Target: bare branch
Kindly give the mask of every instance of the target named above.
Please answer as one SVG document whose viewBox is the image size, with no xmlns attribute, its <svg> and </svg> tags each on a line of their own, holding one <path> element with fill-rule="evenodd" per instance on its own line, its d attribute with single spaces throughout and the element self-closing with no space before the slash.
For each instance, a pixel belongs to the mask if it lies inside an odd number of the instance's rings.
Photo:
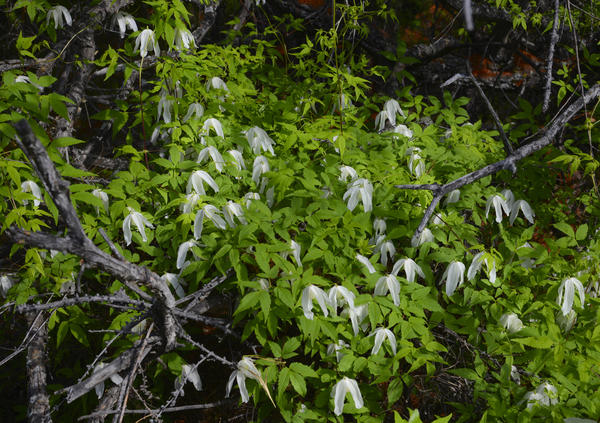
<svg viewBox="0 0 600 423">
<path fill-rule="evenodd" d="M 51 423 L 49 403 L 49 397 L 46 388 L 46 368 L 45 364 L 46 346 L 48 340 L 47 325 L 47 321 L 44 317 L 44 313 L 37 313 L 31 312 L 26 314 L 27 321 L 34 333 L 27 350 L 27 386 L 28 406 L 27 417 L 29 423 Z"/>
<path fill-rule="evenodd" d="M 221 0 L 214 0 L 208 4 L 204 6 L 204 18 L 200 25 L 193 32 L 194 39 L 197 46 L 201 45 L 204 38 L 215 22 L 217 13 Z"/>
<path fill-rule="evenodd" d="M 555 0 L 554 20 L 547 60 L 545 88 L 542 111 L 545 113 L 548 110 L 550 102 L 551 87 L 552 81 L 552 76 L 553 60 L 555 48 L 559 38 L 558 34 L 559 18 L 559 0 Z"/>
<path fill-rule="evenodd" d="M 463 11 L 465 19 L 465 27 L 467 31 L 474 31 L 473 14 L 471 0 L 463 0 Z"/>
<path fill-rule="evenodd" d="M 221 406 L 232 404 L 236 400 L 232 399 L 227 399 L 211 403 L 203 404 L 197 404 L 184 406 L 172 407 L 164 409 L 162 413 L 168 413 L 184 411 L 215 408 Z M 80 421 L 98 417 L 105 416 L 118 413 L 118 410 L 103 410 L 105 411 L 100 411 L 87 415 L 79 417 L 77 421 Z M 125 410 L 124 414 L 143 414 L 151 416 L 157 413 L 160 409 L 137 409 L 135 410 Z"/>
</svg>

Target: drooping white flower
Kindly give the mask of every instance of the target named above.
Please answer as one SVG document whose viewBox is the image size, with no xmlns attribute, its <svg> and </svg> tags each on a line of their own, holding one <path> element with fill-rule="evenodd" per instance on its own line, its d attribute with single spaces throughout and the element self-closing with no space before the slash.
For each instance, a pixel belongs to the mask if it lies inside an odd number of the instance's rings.
<svg viewBox="0 0 600 423">
<path fill-rule="evenodd" d="M 192 188 L 198 195 L 206 195 L 206 192 L 204 188 L 204 181 L 213 189 L 215 193 L 219 192 L 219 188 L 214 180 L 207 172 L 202 170 L 198 170 L 193 172 L 190 177 L 186 189 L 186 193 L 189 194 L 192 192 Z"/>
<path fill-rule="evenodd" d="M 566 333 L 570 331 L 575 323 L 577 319 L 577 313 L 572 309 L 566 316 L 561 312 L 557 313 L 556 321 L 560 328 Z"/>
<path fill-rule="evenodd" d="M 228 153 L 233 157 L 233 161 L 232 161 L 236 168 L 240 171 L 243 169 L 247 169 L 241 152 L 237 150 L 229 150 Z"/>
<path fill-rule="evenodd" d="M 200 198 L 200 194 L 198 194 L 198 193 L 194 191 L 186 195 L 186 197 L 185 202 L 181 205 L 181 209 L 182 213 L 191 213 L 196 204 L 199 202 Z"/>
<path fill-rule="evenodd" d="M 227 224 L 225 220 L 219 215 L 219 210 L 214 206 L 209 204 L 203 207 L 202 212 L 203 210 L 203 215 L 213 222 L 214 225 L 220 229 L 224 230 L 227 229 Z"/>
<path fill-rule="evenodd" d="M 72 23 L 72 19 L 70 14 L 68 10 L 64 6 L 58 5 L 53 7 L 48 10 L 46 20 L 46 24 L 49 24 L 51 18 L 54 22 L 56 30 L 58 27 L 63 28 L 65 24 L 71 27 Z"/>
<path fill-rule="evenodd" d="M 302 264 L 300 256 L 301 251 L 301 247 L 296 241 L 292 240 L 291 239 L 290 245 L 293 255 L 294 258 L 298 267 L 302 267 Z"/>
<path fill-rule="evenodd" d="M 341 351 L 342 349 L 347 348 L 350 346 L 342 340 L 340 339 L 337 343 L 333 343 L 328 345 L 327 348 L 327 354 L 331 356 L 334 352 L 335 353 L 337 362 L 338 362 L 338 364 L 345 354 Z"/>
<path fill-rule="evenodd" d="M 356 258 L 358 261 L 366 266 L 369 273 L 375 273 L 376 271 L 373 265 L 369 260 L 368 258 L 362 255 L 358 254 L 357 253 Z"/>
<path fill-rule="evenodd" d="M 124 38 L 127 28 L 134 32 L 138 31 L 137 25 L 133 16 L 125 12 L 119 11 L 114 15 L 113 20 L 113 27 L 115 23 L 118 25 L 121 38 Z"/>
<path fill-rule="evenodd" d="M 504 198 L 506 202 L 506 204 L 510 207 L 508 208 L 512 208 L 512 206 L 515 201 L 515 197 L 513 193 L 510 189 L 505 189 L 501 191 L 501 194 Z"/>
<path fill-rule="evenodd" d="M 395 305 L 398 306 L 400 303 L 399 295 L 400 291 L 400 284 L 395 275 L 389 274 L 378 279 L 374 290 L 374 294 L 380 296 L 385 296 L 389 292 Z"/>
<path fill-rule="evenodd" d="M 500 325 L 504 327 L 509 333 L 513 333 L 517 332 L 523 328 L 523 324 L 522 322 L 515 313 L 507 313 L 502 315 L 499 321 Z"/>
<path fill-rule="evenodd" d="M 15 282 L 14 278 L 7 274 L 2 274 L 0 277 L 0 294 L 2 297 L 6 297 L 6 295 L 11 287 L 15 284 Z"/>
<path fill-rule="evenodd" d="M 418 178 L 424 174 L 425 168 L 424 160 L 422 158 L 419 153 L 421 149 L 417 147 L 409 147 L 406 151 L 406 155 L 409 156 L 409 162 L 408 164 L 409 172 Z"/>
<path fill-rule="evenodd" d="M 456 189 L 448 193 L 444 204 L 447 205 L 449 204 L 458 202 L 460 198 L 460 190 L 458 189 Z"/>
<path fill-rule="evenodd" d="M 467 272 L 467 279 L 470 281 L 474 279 L 474 278 L 480 270 L 483 263 L 485 263 L 487 268 L 487 273 L 490 283 L 495 284 L 496 280 L 496 263 L 494 259 L 489 255 L 484 252 L 480 252 L 475 255 Z"/>
<path fill-rule="evenodd" d="M 98 398 L 102 397 L 104 390 L 104 380 L 94 386 L 95 391 Z M 117 385 L 120 385 L 124 379 L 116 372 L 109 376 L 110 380 Z M 94 370 L 94 374 L 101 371 L 106 365 L 105 363 L 101 362 L 95 366 Z"/>
<path fill-rule="evenodd" d="M 558 401 L 557 396 L 558 396 L 556 387 L 546 381 L 537 387 L 535 391 L 529 392 L 524 397 L 527 401 L 527 408 L 530 409 L 536 404 L 540 405 L 545 406 L 555 405 Z"/>
<path fill-rule="evenodd" d="M 413 260 L 409 258 L 404 258 L 406 259 L 401 259 L 396 262 L 393 267 L 391 274 L 397 276 L 401 269 L 404 268 L 405 273 L 407 281 L 411 283 L 415 281 L 415 273 L 416 273 L 423 278 L 425 278 L 425 275 L 422 270 L 420 266 Z"/>
<path fill-rule="evenodd" d="M 313 304 L 313 300 L 317 300 L 318 303 L 325 317 L 329 316 L 328 315 L 328 310 L 327 305 L 329 301 L 327 296 L 325 292 L 320 288 L 314 285 L 309 285 L 303 290 L 302 295 L 301 302 L 304 314 L 306 318 L 311 320 L 314 318 L 314 314 L 312 311 Z"/>
<path fill-rule="evenodd" d="M 264 382 L 260 373 L 256 367 L 253 361 L 250 357 L 244 357 L 237 363 L 237 369 L 232 372 L 228 381 L 226 389 L 226 398 L 229 397 L 234 381 L 237 381 L 243 403 L 249 402 L 249 397 L 245 382 L 246 377 L 256 380 L 262 385 Z"/>
<path fill-rule="evenodd" d="M 520 209 L 523 213 L 524 217 L 533 225 L 535 214 L 528 203 L 524 200 L 517 200 L 512 203 L 510 215 L 509 219 L 511 226 L 518 215 Z"/>
<path fill-rule="evenodd" d="M 28 180 L 21 183 L 21 191 L 25 193 L 30 192 L 34 198 L 33 202 L 35 207 L 39 206 L 42 201 L 41 191 L 38 185 L 34 181 Z M 28 204 L 28 200 L 23 200 L 23 204 L 26 205 Z"/>
<path fill-rule="evenodd" d="M 510 377 L 515 383 L 520 384 L 520 375 L 517 367 L 513 365 L 511 365 Z"/>
<path fill-rule="evenodd" d="M 406 137 L 408 138 L 412 138 L 413 137 L 413 133 L 407 126 L 403 124 L 400 124 L 393 127 L 392 132 Z"/>
<path fill-rule="evenodd" d="M 245 194 L 244 197 L 246 208 L 249 208 L 252 201 L 255 200 L 260 200 L 260 194 L 253 192 L 249 192 Z"/>
<path fill-rule="evenodd" d="M 206 88 L 208 92 L 211 89 L 220 89 L 229 92 L 229 90 L 226 84 L 221 78 L 217 77 L 212 77 L 207 81 Z"/>
<path fill-rule="evenodd" d="M 194 240 L 192 239 L 187 241 L 180 244 L 178 248 L 177 259 L 176 263 L 177 269 L 182 269 L 184 265 L 186 258 L 188 252 L 190 248 L 196 246 L 197 244 L 198 243 Z"/>
<path fill-rule="evenodd" d="M 334 113 L 337 111 L 342 111 L 349 107 L 350 107 L 354 106 L 350 98 L 348 97 L 343 93 L 340 95 L 338 95 L 332 109 L 332 113 Z"/>
<path fill-rule="evenodd" d="M 365 213 L 372 210 L 372 199 L 373 187 L 371 183 L 367 179 L 361 178 L 355 180 L 351 182 L 348 188 L 343 197 L 344 201 L 348 200 L 347 208 L 351 211 L 356 207 L 359 201 L 359 196 L 362 201 Z"/>
<path fill-rule="evenodd" d="M 203 229 L 204 209 L 201 209 L 196 213 L 194 221 L 194 228 L 193 226 L 194 233 L 194 237 L 197 241 L 201 236 Z"/>
<path fill-rule="evenodd" d="M 334 315 L 337 315 L 337 308 L 346 305 L 350 307 L 354 307 L 354 303 L 355 295 L 349 290 L 345 287 L 340 285 L 336 285 L 329 289 L 328 295 L 329 303 L 332 307 Z"/>
<path fill-rule="evenodd" d="M 230 200 L 222 209 L 225 219 L 231 228 L 237 227 L 234 221 L 234 217 L 237 217 L 240 223 L 244 225 L 247 224 L 241 205 Z"/>
<path fill-rule="evenodd" d="M 430 229 L 428 228 L 424 228 L 424 230 L 419 234 L 418 238 L 412 237 L 411 242 L 412 247 L 418 247 L 422 245 L 427 242 L 434 242 L 434 237 Z"/>
<path fill-rule="evenodd" d="M 464 281 L 464 276 L 465 266 L 462 262 L 454 261 L 449 264 L 442 277 L 442 283 L 445 279 L 446 283 L 446 292 L 447 296 L 451 296 L 454 292 L 458 286 L 462 285 Z"/>
<path fill-rule="evenodd" d="M 358 174 L 357 174 L 356 170 L 349 166 L 343 165 L 344 166 L 340 166 L 340 175 L 339 180 L 343 182 L 346 182 L 348 177 L 350 177 L 351 182 L 358 178 Z"/>
<path fill-rule="evenodd" d="M 361 328 L 361 324 L 368 315 L 368 306 L 365 304 L 357 306 L 352 306 L 348 305 L 341 313 L 342 316 L 346 316 L 350 318 L 353 329 L 354 335 L 358 335 Z M 367 328 L 363 325 L 362 329 L 364 330 Z"/>
<path fill-rule="evenodd" d="M 183 119 L 183 122 L 185 122 L 191 118 L 198 119 L 202 117 L 204 113 L 204 107 L 199 103 L 191 103 L 188 108 L 187 112 Z"/>
<path fill-rule="evenodd" d="M 254 154 L 261 154 L 261 149 L 263 153 L 269 151 L 272 155 L 275 155 L 273 147 L 275 143 L 263 129 L 259 127 L 255 126 L 243 132 L 245 135 L 252 150 Z"/>
<path fill-rule="evenodd" d="M 157 122 L 162 118 L 165 123 L 170 123 L 172 119 L 171 118 L 171 114 L 174 100 L 167 98 L 167 92 L 163 90 L 160 97 L 157 108 Z"/>
<path fill-rule="evenodd" d="M 142 59 L 146 57 L 149 51 L 153 51 L 156 56 L 160 56 L 160 48 L 154 32 L 153 30 L 147 28 L 140 33 L 136 39 L 134 51 L 140 50 L 140 55 Z"/>
<path fill-rule="evenodd" d="M 190 31 L 184 28 L 185 29 L 176 28 L 174 36 L 174 46 L 177 51 L 181 51 L 185 49 L 185 50 L 196 47 L 195 39 Z"/>
<path fill-rule="evenodd" d="M 40 91 L 41 91 L 45 88 L 40 85 L 31 81 L 29 77 L 25 75 L 17 75 L 15 79 L 15 83 L 26 83 L 31 85 L 35 87 Z"/>
<path fill-rule="evenodd" d="M 100 189 L 95 189 L 91 192 L 96 198 L 100 199 L 107 214 L 109 213 L 109 200 L 108 196 L 105 192 Z M 99 209 L 100 208 L 96 207 L 96 213 L 99 214 Z"/>
<path fill-rule="evenodd" d="M 372 350 L 371 355 L 377 354 L 386 338 L 389 342 L 394 356 L 396 353 L 396 339 L 394 334 L 390 329 L 380 327 L 376 329 L 370 336 L 375 335 L 374 345 Z"/>
<path fill-rule="evenodd" d="M 575 288 L 578 292 L 582 309 L 585 302 L 585 292 L 582 284 L 577 278 L 571 277 L 563 281 L 559 287 L 558 293 L 557 302 L 561 307 L 562 312 L 565 316 L 569 314 L 572 309 L 574 298 Z"/>
<path fill-rule="evenodd" d="M 210 135 L 210 130 L 213 129 L 219 137 L 224 138 L 224 133 L 222 127 L 222 126 L 219 120 L 215 118 L 209 118 L 204 122 L 203 127 L 203 131 L 204 135 Z"/>
<path fill-rule="evenodd" d="M 200 151 L 197 159 L 197 163 L 201 163 L 208 159 L 209 156 L 215 164 L 216 170 L 221 173 L 223 169 L 224 162 L 223 158 L 217 149 L 213 146 L 208 146 Z"/>
<path fill-rule="evenodd" d="M 387 112 L 389 118 L 392 125 L 393 126 L 397 125 L 396 124 L 396 114 L 400 114 L 402 117 L 406 117 L 399 104 L 395 99 L 391 99 L 386 101 L 384 105 L 383 110 Z"/>
<path fill-rule="evenodd" d="M 144 217 L 141 213 L 134 210 L 130 207 L 127 207 L 129 214 L 125 218 L 123 222 L 123 229 L 126 245 L 130 245 L 132 240 L 131 224 L 132 220 L 139 232 L 142 238 L 143 242 L 147 242 L 147 238 L 145 232 L 145 225 L 152 229 L 154 227 L 148 219 Z"/>
<path fill-rule="evenodd" d="M 497 194 L 492 196 L 487 200 L 486 207 L 486 219 L 490 209 L 493 204 L 495 210 L 496 216 L 496 222 L 501 223 L 503 216 L 503 212 L 508 216 L 510 213 L 510 208 L 507 202 L 503 196 Z"/>
<path fill-rule="evenodd" d="M 170 284 L 174 289 L 179 298 L 183 298 L 186 295 L 182 285 L 184 285 L 183 281 L 179 278 L 177 274 L 171 273 L 166 273 L 160 277 L 164 282 Z M 185 267 L 185 263 L 182 264 L 181 268 Z M 181 246 L 186 243 L 182 243 L 179 248 L 181 251 Z M 179 251 L 178 253 L 178 262 L 179 260 Z M 185 254 L 183 254 L 184 258 L 185 260 Z M 187 249 L 186 251 L 185 253 L 187 253 Z"/>
<path fill-rule="evenodd" d="M 335 385 L 332 390 L 331 395 L 334 399 L 334 413 L 338 416 L 342 414 L 344 405 L 345 398 L 347 393 L 350 392 L 356 409 L 362 408 L 364 404 L 363 399 L 356 380 L 345 377 Z"/>
<path fill-rule="evenodd" d="M 388 260 L 393 260 L 394 257 L 396 253 L 396 250 L 392 242 L 388 240 L 389 241 L 386 241 L 382 242 L 378 249 L 381 255 L 380 254 L 380 259 L 382 264 L 387 267 Z"/>
<path fill-rule="evenodd" d="M 386 231 L 386 223 L 384 219 L 380 218 L 376 218 L 373 223 L 373 227 L 375 231 L 375 235 L 378 236 L 384 235 Z"/>
<path fill-rule="evenodd" d="M 264 156 L 260 155 L 255 158 L 253 165 L 253 169 L 252 178 L 257 185 L 259 185 L 261 175 L 269 171 L 270 169 L 268 159 Z"/>
<path fill-rule="evenodd" d="M 181 374 L 175 381 L 175 389 L 178 390 L 184 384 L 187 382 L 191 382 L 197 391 L 202 391 L 202 383 L 199 375 L 197 370 L 197 366 L 182 364 L 182 370 Z M 183 389 L 182 392 L 182 397 L 184 394 Z"/>
</svg>

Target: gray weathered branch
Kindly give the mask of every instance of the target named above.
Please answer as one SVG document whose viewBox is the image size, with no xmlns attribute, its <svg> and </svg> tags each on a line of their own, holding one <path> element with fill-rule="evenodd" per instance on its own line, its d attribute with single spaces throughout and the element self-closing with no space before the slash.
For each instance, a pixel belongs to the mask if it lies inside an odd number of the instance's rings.
<svg viewBox="0 0 600 423">
<path fill-rule="evenodd" d="M 45 357 L 46 355 L 46 345 L 48 341 L 47 321 L 44 317 L 44 313 L 30 312 L 26 314 L 27 321 L 34 333 L 33 337 L 27 349 L 27 388 L 28 406 L 27 415 L 28 423 L 51 423 L 51 419 L 49 403 L 49 397 L 47 392 L 46 369 Z"/>
</svg>

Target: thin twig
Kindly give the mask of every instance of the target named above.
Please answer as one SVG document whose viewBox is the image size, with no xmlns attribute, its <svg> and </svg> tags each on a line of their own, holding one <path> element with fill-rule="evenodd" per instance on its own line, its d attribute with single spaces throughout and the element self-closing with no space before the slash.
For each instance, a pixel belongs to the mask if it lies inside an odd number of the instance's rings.
<svg viewBox="0 0 600 423">
<path fill-rule="evenodd" d="M 550 99 L 552 79 L 553 60 L 555 48 L 559 38 L 558 34 L 559 18 L 559 0 L 555 0 L 555 4 L 554 19 L 553 26 L 548 54 L 546 69 L 546 75 L 545 88 L 542 111 L 544 113 L 546 113 L 549 107 L 550 103 Z"/>
<path fill-rule="evenodd" d="M 233 399 L 227 399 L 211 403 L 190 405 L 166 408 L 162 413 L 170 413 L 184 411 L 206 409 L 219 407 L 220 406 L 232 404 L 235 400 Z M 86 420 L 97 417 L 105 416 L 118 413 L 120 410 L 103 410 L 87 415 L 82 416 L 78 418 L 78 421 Z M 125 410 L 123 414 L 152 414 L 158 412 L 158 409 L 136 409 L 132 410 Z"/>
</svg>

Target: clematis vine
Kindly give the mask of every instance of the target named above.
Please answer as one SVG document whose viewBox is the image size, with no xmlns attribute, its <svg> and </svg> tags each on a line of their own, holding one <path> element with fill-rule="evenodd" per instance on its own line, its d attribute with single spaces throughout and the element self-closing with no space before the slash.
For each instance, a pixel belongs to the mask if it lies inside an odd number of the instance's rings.
<svg viewBox="0 0 600 423">
<path fill-rule="evenodd" d="M 195 40 L 192 34 L 188 29 L 184 29 L 176 28 L 174 36 L 174 46 L 177 51 L 187 50 L 191 48 L 196 48 Z"/>
<path fill-rule="evenodd" d="M 378 236 L 384 235 L 386 231 L 386 223 L 384 219 L 380 218 L 376 218 L 373 223 L 373 227 L 375 231 L 375 235 Z"/>
<path fill-rule="evenodd" d="M 224 217 L 227 222 L 231 228 L 237 227 L 234 221 L 234 217 L 237 217 L 239 222 L 243 225 L 247 224 L 241 205 L 238 204 L 232 201 L 228 201 L 226 205 L 222 209 Z"/>
<path fill-rule="evenodd" d="M 351 395 L 356 409 L 362 408 L 364 404 L 363 399 L 356 380 L 345 377 L 335 385 L 332 390 L 331 395 L 334 399 L 334 412 L 337 416 L 342 415 L 345 398 L 349 391 Z"/>
<path fill-rule="evenodd" d="M 208 92 L 211 89 L 216 89 L 225 90 L 223 91 L 229 92 L 229 90 L 226 84 L 221 78 L 217 77 L 212 77 L 207 81 L 206 88 Z"/>
<path fill-rule="evenodd" d="M 344 201 L 348 200 L 347 207 L 352 212 L 357 205 L 361 197 L 365 213 L 372 210 L 372 202 L 373 186 L 367 179 L 361 178 L 351 182 L 343 197 Z"/>
<path fill-rule="evenodd" d="M 204 188 L 204 181 L 213 189 L 215 193 L 219 192 L 219 188 L 214 180 L 207 172 L 202 170 L 199 170 L 192 173 L 188 181 L 186 189 L 187 194 L 191 193 L 193 189 L 197 194 L 202 195 L 206 195 L 206 192 Z"/>
<path fill-rule="evenodd" d="M 256 200 L 260 200 L 260 194 L 259 194 L 255 192 L 249 192 L 245 194 L 244 197 L 246 208 L 249 208 L 252 201 Z"/>
<path fill-rule="evenodd" d="M 147 239 L 145 231 L 145 225 L 152 229 L 154 228 L 150 221 L 141 214 L 130 207 L 127 207 L 129 214 L 125 218 L 123 222 L 123 229 L 126 245 L 130 245 L 132 240 L 131 223 L 132 222 L 135 224 L 142 238 L 143 242 L 147 242 Z"/>
<path fill-rule="evenodd" d="M 376 272 L 376 271 L 373 265 L 369 260 L 368 258 L 362 255 L 358 254 L 357 253 L 356 258 L 358 261 L 366 266 L 368 272 L 371 273 L 371 274 Z"/>
<path fill-rule="evenodd" d="M 561 310 L 564 316 L 567 316 L 571 311 L 573 306 L 575 290 L 576 288 L 578 292 L 582 309 L 584 307 L 585 299 L 585 291 L 583 286 L 581 282 L 575 277 L 571 277 L 563 281 L 559 287 L 557 301 L 558 304 L 561 305 Z"/>
<path fill-rule="evenodd" d="M 34 198 L 33 202 L 35 207 L 39 206 L 42 201 L 41 191 L 38 185 L 33 181 L 29 180 L 25 181 L 21 184 L 21 191 L 25 193 L 30 192 Z M 28 204 L 28 200 L 22 200 L 23 204 L 26 205 Z"/>
<path fill-rule="evenodd" d="M 396 118 L 397 112 L 404 117 L 406 117 L 402 110 L 398 102 L 393 99 L 389 99 L 391 100 L 386 101 L 382 110 L 376 117 L 375 124 L 380 132 L 385 128 L 386 120 L 390 122 L 391 126 L 396 126 Z"/>
<path fill-rule="evenodd" d="M 338 307 L 344 307 L 346 304 L 350 307 L 354 307 L 354 302 L 355 296 L 350 290 L 343 286 L 339 285 L 335 285 L 335 286 L 329 289 L 328 296 L 329 304 L 331 305 L 334 315 L 337 315 L 337 311 Z"/>
<path fill-rule="evenodd" d="M 140 55 L 142 59 L 146 57 L 149 51 L 153 51 L 157 57 L 160 55 L 160 48 L 157 41 L 155 34 L 153 30 L 147 28 L 140 33 L 136 39 L 134 51 L 140 51 Z"/>
<path fill-rule="evenodd" d="M 241 152 L 237 150 L 229 150 L 228 153 L 233 157 L 233 161 L 232 162 L 238 170 L 239 171 L 243 170 L 241 169 L 246 169 L 246 166 Z"/>
<path fill-rule="evenodd" d="M 184 284 L 183 280 L 181 280 L 177 274 L 171 273 L 166 273 L 160 277 L 164 282 L 170 284 L 174 288 L 176 293 L 179 298 L 182 298 L 186 296 L 183 286 Z M 189 265 L 189 261 L 184 263 L 183 262 L 181 268 L 185 268 L 187 262 Z M 181 250 L 181 245 L 180 248 Z"/>
<path fill-rule="evenodd" d="M 257 185 L 259 185 L 261 175 L 269 171 L 270 169 L 268 159 L 264 156 L 260 155 L 255 158 L 253 165 L 253 169 L 252 178 Z"/>
<path fill-rule="evenodd" d="M 120 37 L 123 39 L 125 35 L 127 27 L 134 32 L 138 31 L 137 25 L 133 16 L 125 12 L 119 11 L 114 15 L 113 20 L 113 27 L 116 23 L 119 28 Z"/>
<path fill-rule="evenodd" d="M 187 241 L 180 244 L 178 248 L 177 259 L 176 263 L 177 269 L 181 269 L 183 268 L 185 263 L 186 263 L 186 258 L 187 254 L 190 249 L 191 248 L 197 245 L 197 242 L 192 239 Z"/>
<path fill-rule="evenodd" d="M 406 125 L 400 124 L 393 127 L 392 132 L 406 137 L 410 139 L 411 138 L 413 137 L 413 133 Z M 394 136 L 395 140 L 399 138 Z"/>
<path fill-rule="evenodd" d="M 359 331 L 360 331 L 362 322 L 368 315 L 368 306 L 366 304 L 358 306 L 348 306 L 342 311 L 342 316 L 346 316 L 350 318 L 353 329 L 354 335 L 358 335 Z M 365 329 L 363 326 L 363 330 Z"/>
<path fill-rule="evenodd" d="M 515 313 L 507 313 L 502 315 L 499 321 L 500 325 L 506 329 L 508 333 L 514 333 L 520 331 L 524 327 L 522 322 Z"/>
<path fill-rule="evenodd" d="M 376 355 L 380 349 L 385 339 L 387 339 L 394 355 L 396 354 L 396 339 L 394 333 L 390 330 L 386 328 L 377 328 L 370 336 L 375 336 L 374 345 L 370 355 Z"/>
<path fill-rule="evenodd" d="M 400 290 L 400 284 L 395 275 L 393 274 L 389 274 L 378 279 L 375 287 L 374 294 L 380 296 L 385 296 L 389 292 L 392 298 L 394 305 L 399 306 L 400 302 L 399 296 Z"/>
<path fill-rule="evenodd" d="M 359 177 L 355 169 L 351 168 L 353 167 L 342 165 L 344 166 L 340 166 L 340 175 L 339 180 L 343 182 L 346 182 L 349 176 L 351 182 L 352 182 Z"/>
<path fill-rule="evenodd" d="M 103 395 L 105 385 L 103 381 L 94 386 L 95 392 L 99 400 Z M 119 385 L 123 382 L 123 378 L 116 372 L 109 376 L 110 379 L 114 384 Z M 106 365 L 105 363 L 101 362 L 95 366 L 94 370 L 94 374 L 101 371 Z"/>
<path fill-rule="evenodd" d="M 237 369 L 233 371 L 229 378 L 226 389 L 226 398 L 229 397 L 234 382 L 237 380 L 239 390 L 242 398 L 242 402 L 246 403 L 249 401 L 249 397 L 245 382 L 246 378 L 255 379 L 265 391 L 273 403 L 273 401 L 266 383 L 251 358 L 244 356 L 237 364 Z"/>
<path fill-rule="evenodd" d="M 185 202 L 181 205 L 181 209 L 182 213 L 191 213 L 193 209 L 199 201 L 200 200 L 200 196 L 201 195 L 194 191 L 186 195 Z"/>
<path fill-rule="evenodd" d="M 158 103 L 157 110 L 157 122 L 160 122 L 161 116 L 165 123 L 170 123 L 172 119 L 172 112 L 173 104 L 174 100 L 167 98 L 167 91 L 163 90 L 161 93 L 160 99 Z"/>
<path fill-rule="evenodd" d="M 510 215 L 509 220 L 511 226 L 517 217 L 520 210 L 523 214 L 526 220 L 533 224 L 534 220 L 535 214 L 528 203 L 524 200 L 517 200 L 512 203 Z"/>
<path fill-rule="evenodd" d="M 101 200 L 103 207 L 107 214 L 109 213 L 109 200 L 108 196 L 105 192 L 100 189 L 94 189 L 91 193 L 97 198 Z M 99 207 L 96 207 L 96 213 L 99 214 Z"/>
<path fill-rule="evenodd" d="M 197 391 L 202 391 L 202 383 L 199 375 L 197 369 L 197 365 L 182 364 L 182 370 L 181 375 L 176 379 L 174 384 L 177 391 L 187 382 L 191 382 Z M 181 389 L 182 397 L 184 394 L 183 389 Z"/>
<path fill-rule="evenodd" d="M 460 190 L 458 189 L 456 189 L 447 194 L 444 204 L 447 205 L 449 204 L 458 202 L 460 198 Z"/>
<path fill-rule="evenodd" d="M 218 228 L 223 230 L 227 229 L 227 224 L 225 220 L 220 216 L 219 211 L 215 206 L 211 205 L 206 205 L 202 210 L 203 216 L 205 216 Z"/>
<path fill-rule="evenodd" d="M 465 266 L 462 262 L 454 261 L 449 264 L 442 277 L 442 283 L 445 279 L 446 283 L 446 293 L 449 298 L 455 291 L 457 287 L 463 284 L 464 280 L 464 276 Z"/>
<path fill-rule="evenodd" d="M 210 130 L 213 129 L 219 137 L 224 138 L 224 133 L 220 121 L 215 118 L 207 118 L 203 125 L 203 135 L 208 136 L 210 135 Z M 205 144 L 206 141 L 202 139 L 202 144 Z"/>
<path fill-rule="evenodd" d="M 423 228 L 425 229 L 421 232 L 417 238 L 413 237 L 411 240 L 411 246 L 416 248 L 422 245 L 427 242 L 434 242 L 434 237 L 430 229 L 428 228 Z"/>
<path fill-rule="evenodd" d="M 490 283 L 495 284 L 496 280 L 496 263 L 494 259 L 491 255 L 484 252 L 480 252 L 475 255 L 469 268 L 467 273 L 467 277 L 469 281 L 473 280 L 478 272 L 479 272 L 483 263 L 485 263 L 487 268 L 487 273 Z"/>
<path fill-rule="evenodd" d="M 197 119 L 201 118 L 203 116 L 204 112 L 204 107 L 199 103 L 191 103 L 188 108 L 186 115 L 183 118 L 183 122 L 187 122 L 190 118 Z"/>
<path fill-rule="evenodd" d="M 409 147 L 406 151 L 406 153 L 409 157 L 409 162 L 408 164 L 409 172 L 418 178 L 424 174 L 425 168 L 424 160 L 422 158 L 419 153 L 420 153 L 421 149 L 417 147 Z"/>
<path fill-rule="evenodd" d="M 54 22 L 54 29 L 63 28 L 65 24 L 71 27 L 72 23 L 72 19 L 70 14 L 68 10 L 64 6 L 58 5 L 49 9 L 47 13 L 46 20 L 46 24 L 48 25 L 51 18 Z"/>
<path fill-rule="evenodd" d="M 317 300 L 317 304 L 318 303 L 325 317 L 329 316 L 328 315 L 328 310 L 327 305 L 329 301 L 327 296 L 325 292 L 320 288 L 314 285 L 309 285 L 303 290 L 302 295 L 301 302 L 304 314 L 307 319 L 313 320 L 314 314 L 312 311 L 313 304 L 313 300 Z"/>
<path fill-rule="evenodd" d="M 10 288 L 15 284 L 15 280 L 11 275 L 7 274 L 2 274 L 0 277 L 0 295 L 5 298 Z"/>
<path fill-rule="evenodd" d="M 405 258 L 397 261 L 394 265 L 391 274 L 397 276 L 401 269 L 404 268 L 406 278 L 408 282 L 412 283 L 415 279 L 415 273 L 422 277 L 424 280 L 425 276 L 420 266 L 413 260 L 409 258 Z"/>
<path fill-rule="evenodd" d="M 527 402 L 527 408 L 530 409 L 535 405 L 541 405 L 547 407 L 551 405 L 555 405 L 558 401 L 557 397 L 558 397 L 557 389 L 551 384 L 547 382 L 544 382 L 537 387 L 535 391 L 528 392 L 524 397 Z"/>
<path fill-rule="evenodd" d="M 508 216 L 510 213 L 510 206 L 502 195 L 494 195 L 488 199 L 486 205 L 486 218 L 488 217 L 489 209 L 493 206 L 495 210 L 496 216 L 496 222 L 499 223 L 502 221 L 503 216 L 503 212 Z"/>
<path fill-rule="evenodd" d="M 342 340 L 338 340 L 338 342 L 334 344 L 334 343 L 328 345 L 327 348 L 327 355 L 331 355 L 335 353 L 336 359 L 336 360 L 339 364 L 340 361 L 343 357 L 345 355 L 341 350 L 349 347 L 349 345 Z"/>
<path fill-rule="evenodd" d="M 301 247 L 296 241 L 292 240 L 291 239 L 290 246 L 294 258 L 298 267 L 302 267 L 302 264 L 300 256 L 301 251 Z"/>
<path fill-rule="evenodd" d="M 257 155 L 262 153 L 260 152 L 270 152 L 273 156 L 275 155 L 273 147 L 275 143 L 264 130 L 259 127 L 255 126 L 242 133 L 244 133 L 253 152 L 253 153 Z"/>
<path fill-rule="evenodd" d="M 197 159 L 197 163 L 202 163 L 210 157 L 213 161 L 215 165 L 216 170 L 221 173 L 223 169 L 224 162 L 223 158 L 217 149 L 213 146 L 208 146 L 200 151 Z"/>
</svg>

